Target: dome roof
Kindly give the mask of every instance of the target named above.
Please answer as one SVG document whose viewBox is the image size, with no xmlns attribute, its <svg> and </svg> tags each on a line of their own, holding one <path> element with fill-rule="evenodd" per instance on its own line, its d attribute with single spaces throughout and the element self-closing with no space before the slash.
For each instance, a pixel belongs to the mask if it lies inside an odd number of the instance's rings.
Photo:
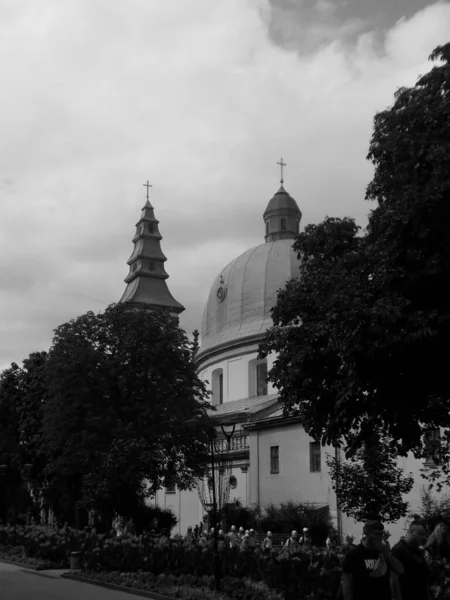
<svg viewBox="0 0 450 600">
<path fill-rule="evenodd" d="M 299 262 L 292 246 L 294 239 L 282 239 L 257 246 L 248 250 L 228 264 L 216 278 L 212 286 L 203 316 L 201 345 L 197 359 L 204 357 L 215 349 L 228 348 L 247 339 L 249 342 L 259 340 L 266 330 L 272 326 L 271 309 L 276 303 L 278 290 L 284 287 L 288 280 L 299 275 Z"/>
<path fill-rule="evenodd" d="M 264 215 L 272 211 L 277 211 L 281 210 L 290 209 L 296 213 L 298 213 L 301 219 L 302 214 L 294 198 L 291 197 L 288 192 L 287 193 L 282 184 L 279 189 L 272 198 L 269 202 L 266 208 Z"/>
</svg>

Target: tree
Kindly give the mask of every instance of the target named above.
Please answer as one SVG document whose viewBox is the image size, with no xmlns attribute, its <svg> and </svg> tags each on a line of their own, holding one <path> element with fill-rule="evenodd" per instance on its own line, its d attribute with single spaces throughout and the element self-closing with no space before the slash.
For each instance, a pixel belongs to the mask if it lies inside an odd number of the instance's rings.
<svg viewBox="0 0 450 600">
<path fill-rule="evenodd" d="M 44 473 L 52 489 L 63 490 L 64 508 L 68 514 L 75 507 L 97 510 L 110 520 L 114 511 L 129 516 L 136 504 L 153 495 L 168 479 L 182 489 L 191 487 L 204 462 L 206 435 L 189 436 L 184 425 L 187 419 L 203 416 L 207 407 L 205 386 L 197 377 L 190 344 L 186 336 L 168 315 L 141 310 L 121 304 L 109 306 L 102 314 L 87 313 L 57 328 L 47 362 L 49 378 L 47 399 L 44 404 L 43 433 L 49 460 Z"/>
<path fill-rule="evenodd" d="M 360 522 L 375 519 L 385 522 L 394 522 L 407 514 L 409 503 L 403 500 L 403 496 L 411 491 L 414 481 L 412 475 L 405 476 L 403 470 L 397 466 L 397 457 L 387 440 L 383 439 L 382 435 L 374 435 L 374 439 L 356 451 L 351 460 L 343 461 L 335 457 L 328 455 L 327 460 L 333 487 L 336 493 L 341 510 L 348 516 Z"/>
<path fill-rule="evenodd" d="M 2 468 L 0 475 L 0 513 L 4 517 L 8 515 L 16 517 L 33 504 L 26 485 L 29 481 L 29 471 L 25 468 L 30 459 L 30 454 L 23 435 L 23 423 L 21 407 L 24 400 L 26 384 L 26 372 L 15 363 L 12 363 L 11 367 L 3 371 L 0 376 L 0 464 Z M 31 406 L 25 411 L 28 419 L 31 418 Z"/>
<path fill-rule="evenodd" d="M 277 304 L 272 312 L 274 324 L 260 348 L 261 357 L 275 351 L 278 357 L 268 377 L 278 388 L 287 413 L 301 415 L 307 432 L 325 444 L 346 446 L 347 457 L 354 455 L 369 440 L 374 429 L 379 429 L 395 454 L 406 455 L 410 450 L 418 457 L 423 455 L 423 435 L 430 427 L 450 427 L 450 382 L 447 373 L 446 349 L 450 335 L 450 228 L 450 43 L 435 50 L 430 58 L 442 62 L 419 79 L 415 87 L 398 89 L 393 107 L 376 115 L 368 157 L 375 166 L 374 177 L 367 190 L 366 198 L 378 203 L 370 215 L 367 232 L 361 236 L 353 220 L 326 218 L 320 225 L 306 227 L 293 245 L 301 259 L 301 278 L 290 282 L 279 294 Z"/>
</svg>

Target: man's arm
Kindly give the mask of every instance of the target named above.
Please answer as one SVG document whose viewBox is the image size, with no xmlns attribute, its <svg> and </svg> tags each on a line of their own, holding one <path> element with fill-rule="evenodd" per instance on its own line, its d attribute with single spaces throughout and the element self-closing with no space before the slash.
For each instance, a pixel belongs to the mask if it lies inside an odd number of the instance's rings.
<svg viewBox="0 0 450 600">
<path fill-rule="evenodd" d="M 377 548 L 377 545 L 376 548 L 385 558 L 392 571 L 393 571 L 398 575 L 403 575 L 404 571 L 403 564 L 396 558 L 392 554 L 384 545 L 380 544 Z"/>
<path fill-rule="evenodd" d="M 353 600 L 353 575 L 349 573 L 344 572 L 342 576 L 342 578 L 343 596 L 344 600 Z"/>
<path fill-rule="evenodd" d="M 391 571 L 390 574 L 390 581 L 391 589 L 393 600 L 402 600 L 402 596 L 401 591 L 399 579 L 398 575 L 393 571 Z"/>
</svg>

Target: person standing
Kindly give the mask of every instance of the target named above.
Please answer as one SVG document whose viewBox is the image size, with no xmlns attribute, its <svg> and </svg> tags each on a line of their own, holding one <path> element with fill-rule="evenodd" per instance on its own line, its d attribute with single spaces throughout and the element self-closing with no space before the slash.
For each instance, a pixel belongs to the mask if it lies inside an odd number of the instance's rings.
<svg viewBox="0 0 450 600">
<path fill-rule="evenodd" d="M 428 566 L 425 557 L 425 551 L 420 547 L 426 544 L 428 537 L 428 532 L 423 521 L 419 520 L 415 520 L 410 524 L 406 536 L 399 541 L 392 549 L 392 554 L 402 563 L 404 570 L 404 574 L 400 575 L 393 589 L 394 600 L 430 600 L 429 577 Z"/>
<path fill-rule="evenodd" d="M 266 537 L 262 543 L 262 548 L 263 552 L 268 553 L 272 552 L 273 544 L 272 533 L 268 530 Z"/>
<path fill-rule="evenodd" d="M 228 534 L 229 546 L 231 548 L 233 548 L 239 545 L 239 539 L 235 524 L 234 526 L 232 524 L 230 533 Z"/>
<path fill-rule="evenodd" d="M 344 559 L 342 567 L 343 571 L 342 582 L 343 596 L 344 600 L 391 600 L 391 580 L 393 587 L 399 575 L 403 574 L 403 567 L 400 561 L 394 557 L 386 546 L 381 543 L 384 529 L 382 522 L 375 520 L 370 520 L 365 523 L 363 530 L 364 534 L 361 544 L 348 552 Z"/>
<path fill-rule="evenodd" d="M 293 530 L 291 533 L 291 537 L 286 541 L 283 547 L 282 551 L 290 550 L 292 552 L 297 552 L 299 549 L 299 536 L 297 531 Z"/>
</svg>

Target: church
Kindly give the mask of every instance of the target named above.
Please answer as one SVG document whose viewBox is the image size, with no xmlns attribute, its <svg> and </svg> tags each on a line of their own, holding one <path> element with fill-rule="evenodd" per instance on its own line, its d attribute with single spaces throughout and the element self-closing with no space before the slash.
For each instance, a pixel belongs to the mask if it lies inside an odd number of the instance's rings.
<svg viewBox="0 0 450 600">
<path fill-rule="evenodd" d="M 219 441 L 224 439 L 231 422 L 232 428 L 226 460 L 217 471 L 215 487 L 218 505 L 237 499 L 244 505 L 261 507 L 293 501 L 328 511 L 340 535 L 352 532 L 358 540 L 363 527 L 341 513 L 326 465 L 326 454 L 339 457 L 339 450 L 322 446 L 305 432 L 298 417 L 284 417 L 277 391 L 266 378 L 275 358 L 258 359 L 258 346 L 267 330 L 272 326 L 271 309 L 276 303 L 278 290 L 290 279 L 300 276 L 300 263 L 291 246 L 300 230 L 302 214 L 294 198 L 285 190 L 282 171 L 280 188 L 269 201 L 262 215 L 261 244 L 246 251 L 224 266 L 212 283 L 203 316 L 200 344 L 196 357 L 198 375 L 211 391 L 212 415 L 217 426 Z M 158 221 L 149 200 L 147 183 L 147 200 L 133 238 L 134 249 L 128 261 L 129 272 L 125 280 L 127 286 L 120 301 L 143 304 L 156 310 L 167 310 L 175 319 L 185 309 L 169 292 Z M 170 485 L 159 491 L 151 503 L 173 510 L 179 521 L 174 533 L 184 534 L 188 527 L 205 521 L 207 509 L 211 504 L 211 481 L 199 481 L 196 491 L 180 491 Z M 425 465 L 411 456 L 398 461 L 401 467 L 414 474 L 415 484 L 407 498 L 413 511 L 420 507 L 420 493 L 426 482 L 419 473 Z M 404 519 L 387 526 L 395 543 L 404 532 Z"/>
</svg>

